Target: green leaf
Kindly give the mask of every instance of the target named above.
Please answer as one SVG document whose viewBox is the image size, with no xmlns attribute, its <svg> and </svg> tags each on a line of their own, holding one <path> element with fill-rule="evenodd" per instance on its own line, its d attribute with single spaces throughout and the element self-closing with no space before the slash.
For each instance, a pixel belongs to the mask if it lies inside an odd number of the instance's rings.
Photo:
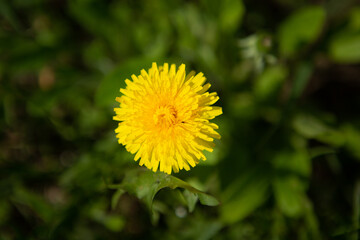
<svg viewBox="0 0 360 240">
<path fill-rule="evenodd" d="M 141 70 L 151 68 L 151 63 L 155 60 L 152 60 L 140 57 L 141 58 L 135 58 L 128 60 L 116 67 L 111 73 L 104 77 L 99 86 L 97 90 L 95 98 L 96 102 L 99 106 L 111 106 L 116 104 L 115 98 L 120 95 L 119 90 L 126 87 L 125 80 L 131 77 L 132 74 L 139 75 Z"/>
<path fill-rule="evenodd" d="M 301 44 L 307 44 L 316 39 L 320 33 L 324 24 L 325 18 L 325 12 L 323 8 L 318 6 L 312 6 L 301 9 L 296 12 L 283 22 L 279 29 L 278 35 L 280 52 L 283 56 L 290 57 L 292 56 L 301 49 Z"/>
<path fill-rule="evenodd" d="M 227 188 L 224 194 L 224 201 L 221 207 L 221 218 L 224 222 L 229 223 L 234 223 L 243 219 L 249 215 L 257 208 L 263 204 L 268 198 L 269 180 L 267 175 L 263 173 L 256 171 L 249 171 L 243 174 L 240 178 Z"/>
<path fill-rule="evenodd" d="M 274 192 L 275 196 L 278 206 L 282 212 L 286 215 L 290 217 L 299 217 L 303 213 L 302 211 L 304 207 L 304 201 L 305 195 L 303 186 L 299 179 L 295 176 L 290 176 L 286 177 L 277 177 L 273 182 Z"/>
<path fill-rule="evenodd" d="M 11 209 L 11 206 L 8 201 L 7 201 L 3 199 L 1 200 L 0 201 L 0 223 L 1 225 L 5 225 L 9 217 Z"/>
<path fill-rule="evenodd" d="M 334 146 L 340 146 L 344 144 L 345 138 L 344 134 L 340 131 L 333 129 L 326 125 L 314 116 L 306 115 L 302 114 L 298 114 L 293 121 L 293 126 L 296 131 L 303 136 L 307 138 L 311 138 L 326 143 L 330 144 Z"/>
<path fill-rule="evenodd" d="M 356 31 L 360 30 L 360 7 L 355 7 L 351 9 L 350 17 L 349 28 Z"/>
<path fill-rule="evenodd" d="M 22 27 L 20 24 L 20 22 L 13 10 L 7 3 L 7 1 L 0 1 L 0 15 L 7 21 L 8 21 L 15 30 L 19 31 Z"/>
<path fill-rule="evenodd" d="M 111 204 L 111 208 L 114 209 L 115 209 L 118 202 L 120 198 L 125 192 L 126 191 L 120 188 L 115 192 L 115 193 L 112 198 Z"/>
<path fill-rule="evenodd" d="M 255 83 L 254 89 L 255 95 L 259 97 L 261 99 L 266 99 L 269 97 L 278 90 L 282 83 L 285 79 L 287 75 L 287 72 L 285 68 L 281 66 L 274 66 L 266 69 L 260 76 Z"/>
<path fill-rule="evenodd" d="M 168 188 L 174 189 L 178 188 L 182 188 L 195 195 L 191 196 L 187 199 L 189 208 L 190 211 L 193 207 L 195 199 L 193 198 L 197 197 L 203 205 L 214 206 L 218 205 L 219 201 L 215 198 L 191 186 L 191 185 L 184 181 L 171 175 L 166 174 L 161 172 L 153 172 L 149 170 L 140 168 L 139 169 L 128 171 L 122 183 L 118 185 L 111 185 L 108 187 L 119 189 L 117 188 L 123 189 L 127 192 L 136 196 L 145 203 L 150 210 L 152 209 L 152 204 L 155 196 L 161 189 Z M 186 193 L 185 196 L 186 199 Z"/>
<path fill-rule="evenodd" d="M 219 205 L 219 201 L 214 197 L 205 193 L 201 192 L 198 192 L 197 194 L 200 201 L 203 205 L 211 206 L 215 206 Z"/>
<path fill-rule="evenodd" d="M 329 54 L 333 61 L 340 63 L 356 63 L 360 62 L 360 6 L 352 8 L 347 20 L 348 24 L 339 31 L 334 34 L 330 39 L 329 48 Z"/>
<path fill-rule="evenodd" d="M 359 33 L 355 33 L 347 32 L 347 33 L 339 35 L 334 36 L 330 41 L 330 50 L 329 48 L 331 58 L 335 61 L 341 63 L 355 63 L 360 62 L 360 35 Z"/>
<path fill-rule="evenodd" d="M 195 206 L 198 200 L 198 196 L 195 194 L 185 189 L 183 193 L 183 195 L 187 202 L 188 206 L 189 212 L 193 212 L 193 211 L 195 208 Z"/>
<path fill-rule="evenodd" d="M 223 0 L 225 1 L 221 1 L 220 19 L 220 23 L 221 29 L 222 29 L 226 32 L 231 32 L 235 31 L 240 24 L 243 16 L 245 12 L 245 9 L 243 4 L 241 0 Z"/>
<path fill-rule="evenodd" d="M 99 201 L 96 201 L 90 204 L 87 211 L 88 216 L 93 220 L 101 224 L 102 224 L 110 230 L 116 232 L 118 232 L 122 230 L 125 225 L 125 221 L 123 217 L 119 215 L 114 215 L 108 212 L 107 211 L 107 203 L 105 199 L 103 199 Z"/>
<path fill-rule="evenodd" d="M 274 167 L 279 170 L 284 170 L 292 173 L 297 174 L 303 177 L 309 177 L 311 170 L 311 164 L 309 155 L 304 149 L 303 151 L 283 152 L 278 153 L 273 160 Z"/>
<path fill-rule="evenodd" d="M 103 221 L 104 225 L 110 230 L 116 232 L 118 232 L 122 230 L 125 225 L 125 221 L 121 216 L 109 215 Z"/>
<path fill-rule="evenodd" d="M 53 217 L 55 216 L 55 209 L 40 195 L 21 186 L 17 186 L 15 189 L 15 192 L 11 199 L 12 202 L 17 205 L 18 204 L 25 206 L 35 212 L 37 216 L 38 216 L 46 223 L 53 221 Z M 27 216 L 26 212 L 25 214 L 24 212 L 25 216 Z"/>
<path fill-rule="evenodd" d="M 313 71 L 313 67 L 312 64 L 305 62 L 301 63 L 300 63 L 296 69 L 295 75 L 293 83 L 292 92 L 292 97 L 295 98 L 299 98 L 303 92 L 311 76 Z"/>
<path fill-rule="evenodd" d="M 304 212 L 304 216 L 309 232 L 311 233 L 312 239 L 317 240 L 318 240 L 322 239 L 319 230 L 319 225 L 316 214 L 315 214 L 312 202 L 306 197 L 304 199 L 304 204 L 305 206 L 303 210 Z"/>
<path fill-rule="evenodd" d="M 344 133 L 346 139 L 345 146 L 348 150 L 351 153 L 355 156 L 358 161 L 360 161 L 360 147 L 359 149 L 360 143 L 360 131 L 355 127 L 352 125 L 348 124 L 344 126 L 343 125 L 342 129 Z"/>
<path fill-rule="evenodd" d="M 325 133 L 328 129 L 326 125 L 321 122 L 321 121 L 314 117 L 309 115 L 299 114 L 294 118 L 293 125 L 295 129 L 299 133 L 304 136 L 308 138 L 314 138 L 320 135 Z"/>
</svg>

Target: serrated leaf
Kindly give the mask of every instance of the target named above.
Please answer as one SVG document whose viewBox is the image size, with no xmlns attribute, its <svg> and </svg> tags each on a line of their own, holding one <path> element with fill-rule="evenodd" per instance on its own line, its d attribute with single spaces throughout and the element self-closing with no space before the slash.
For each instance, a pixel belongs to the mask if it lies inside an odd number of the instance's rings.
<svg viewBox="0 0 360 240">
<path fill-rule="evenodd" d="M 214 206 L 218 205 L 219 201 L 215 198 L 193 187 L 186 182 L 180 179 L 168 174 L 160 172 L 153 172 L 149 170 L 140 168 L 135 170 L 129 171 L 126 175 L 123 181 L 120 185 L 111 185 L 108 187 L 115 188 L 119 188 L 123 189 L 127 192 L 136 196 L 145 203 L 150 210 L 152 209 L 152 204 L 155 196 L 161 189 L 168 188 L 174 189 L 178 188 L 182 188 L 188 191 L 198 197 L 200 201 L 203 205 Z"/>
<path fill-rule="evenodd" d="M 198 194 L 197 192 L 198 197 L 200 201 L 203 205 L 211 206 L 215 206 L 219 205 L 219 201 L 214 197 L 204 193 L 199 192 Z"/>
</svg>

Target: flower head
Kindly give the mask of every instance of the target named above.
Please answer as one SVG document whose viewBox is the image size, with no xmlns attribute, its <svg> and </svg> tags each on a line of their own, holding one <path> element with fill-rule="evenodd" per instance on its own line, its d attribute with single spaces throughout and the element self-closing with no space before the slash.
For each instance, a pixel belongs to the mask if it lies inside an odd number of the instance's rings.
<svg viewBox="0 0 360 240">
<path fill-rule="evenodd" d="M 216 92 L 210 93 L 206 91 L 210 88 L 210 83 L 204 84 L 206 79 L 201 72 L 196 75 L 193 71 L 186 75 L 184 63 L 177 70 L 174 64 L 169 67 L 167 63 L 159 67 L 154 62 L 148 72 L 141 70 L 141 76 L 131 75 L 133 81 L 125 80 L 127 87 L 119 90 L 123 95 L 115 99 L 120 103 L 120 107 L 114 109 L 116 115 L 112 118 L 120 122 L 115 130 L 119 143 L 124 145 L 129 152 L 135 155 L 134 161 L 140 160 L 139 164 L 155 171 L 159 170 L 166 173 L 177 172 L 182 169 L 188 170 L 196 165 L 200 159 L 207 160 L 202 151 L 206 150 L 212 153 L 214 145 L 214 138 L 220 139 L 220 135 L 215 130 L 219 126 L 209 121 L 222 113 L 221 107 L 210 106 L 219 99 Z"/>
</svg>

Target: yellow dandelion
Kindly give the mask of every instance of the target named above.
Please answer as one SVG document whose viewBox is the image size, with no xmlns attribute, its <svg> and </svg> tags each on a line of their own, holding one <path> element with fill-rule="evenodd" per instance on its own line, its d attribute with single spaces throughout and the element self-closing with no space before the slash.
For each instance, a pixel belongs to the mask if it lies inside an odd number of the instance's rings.
<svg viewBox="0 0 360 240">
<path fill-rule="evenodd" d="M 212 106 L 219 98 L 216 92 L 210 93 L 206 91 L 210 88 L 210 83 L 204 84 L 206 79 L 201 72 L 197 74 L 193 71 L 186 75 L 184 63 L 176 71 L 176 67 L 173 63 L 171 67 L 166 63 L 158 68 L 155 62 L 147 73 L 143 68 L 139 76 L 131 75 L 133 81 L 125 80 L 127 87 L 119 90 L 123 95 L 115 99 L 120 103 L 120 107 L 114 109 L 116 115 L 113 119 L 120 122 L 116 130 L 118 142 L 126 147 L 127 151 L 135 155 L 134 160 L 139 161 L 139 165 L 144 165 L 155 172 L 159 170 L 166 173 L 177 172 L 182 169 L 188 170 L 196 165 L 200 159 L 207 160 L 202 151 L 206 150 L 212 153 L 214 145 L 214 138 L 220 139 L 220 135 L 215 130 L 219 126 L 208 121 L 223 113 L 221 107 Z"/>
</svg>

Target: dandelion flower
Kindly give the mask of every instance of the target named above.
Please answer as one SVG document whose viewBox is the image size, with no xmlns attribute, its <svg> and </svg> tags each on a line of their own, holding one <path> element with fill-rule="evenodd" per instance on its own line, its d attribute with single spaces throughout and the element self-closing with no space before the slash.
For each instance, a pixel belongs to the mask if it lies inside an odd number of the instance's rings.
<svg viewBox="0 0 360 240">
<path fill-rule="evenodd" d="M 216 92 L 210 93 L 206 91 L 211 87 L 209 83 L 204 84 L 206 79 L 201 72 L 196 75 L 193 71 L 186 75 L 184 63 L 177 70 L 174 64 L 170 66 L 166 63 L 158 68 L 155 62 L 147 73 L 143 68 L 139 76 L 131 75 L 132 81 L 127 79 L 125 89 L 120 89 L 122 96 L 115 99 L 120 103 L 120 107 L 114 109 L 116 115 L 113 119 L 120 122 L 116 130 L 118 142 L 126 147 L 127 151 L 135 155 L 134 160 L 139 161 L 139 165 L 144 165 L 155 172 L 159 170 L 166 173 L 177 172 L 182 169 L 188 170 L 196 165 L 200 159 L 205 160 L 204 149 L 212 153 L 214 145 L 214 138 L 220 139 L 220 135 L 215 130 L 219 126 L 209 121 L 222 113 L 221 107 L 212 106 L 219 98 Z"/>
</svg>

